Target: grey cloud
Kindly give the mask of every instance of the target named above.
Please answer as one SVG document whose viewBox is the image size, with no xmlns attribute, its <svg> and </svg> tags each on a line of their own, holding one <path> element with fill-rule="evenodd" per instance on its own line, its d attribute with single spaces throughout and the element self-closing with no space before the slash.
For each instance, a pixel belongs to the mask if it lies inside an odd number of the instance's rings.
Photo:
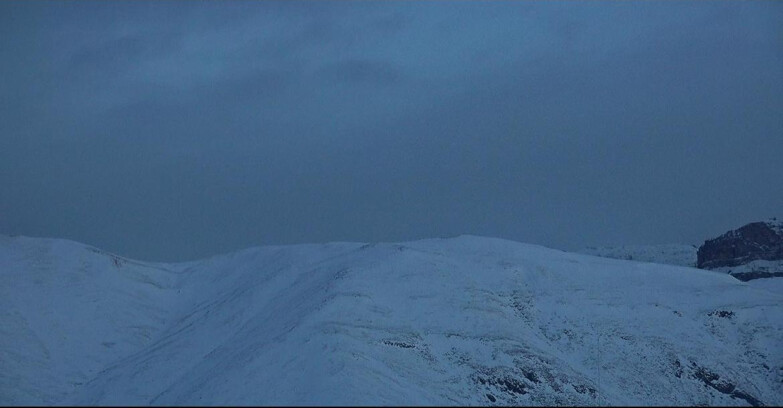
<svg viewBox="0 0 783 408">
<path fill-rule="evenodd" d="M 405 76 L 403 72 L 392 64 L 382 62 L 378 61 L 353 59 L 345 61 L 329 64 L 321 68 L 320 73 L 327 81 L 339 81 L 375 85 L 397 85 L 403 80 Z"/>
<path fill-rule="evenodd" d="M 64 68 L 68 77 L 81 76 L 83 80 L 93 79 L 98 75 L 108 78 L 114 78 L 131 70 L 144 61 L 165 56 L 177 51 L 179 44 L 180 36 L 170 34 L 165 36 L 158 34 L 156 35 L 151 34 L 143 35 L 126 35 L 118 38 L 104 39 L 97 43 L 88 45 L 75 51 L 69 58 L 69 62 Z"/>
<path fill-rule="evenodd" d="M 287 30 L 283 30 L 270 37 L 264 37 L 256 38 L 249 42 L 246 50 L 249 54 L 261 57 L 284 58 L 300 55 L 304 52 L 347 40 L 349 39 L 343 31 L 330 20 L 311 19 L 303 23 L 289 25 Z"/>
<path fill-rule="evenodd" d="M 783 47 L 778 23 L 783 8 L 775 3 L 424 3 L 406 2 L 26 3 L 4 2 L 0 4 L 0 40 L 2 105 L 0 120 L 0 233 L 66 237 L 142 259 L 177 260 L 200 257 L 253 245 L 344 240 L 402 240 L 467 233 L 496 236 L 562 248 L 604 244 L 694 242 L 745 222 L 772 216 L 783 204 L 775 175 L 783 171 L 775 153 L 782 150 Z"/>
</svg>

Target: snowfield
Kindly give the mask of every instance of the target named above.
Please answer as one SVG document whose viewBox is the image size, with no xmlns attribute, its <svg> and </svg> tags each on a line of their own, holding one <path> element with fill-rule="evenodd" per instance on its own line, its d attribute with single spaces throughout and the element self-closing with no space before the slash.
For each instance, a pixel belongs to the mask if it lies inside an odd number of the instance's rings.
<svg viewBox="0 0 783 408">
<path fill-rule="evenodd" d="M 724 273 L 684 267 L 601 258 L 497 239 L 467 236 L 392 244 L 339 243 L 254 248 L 197 262 L 170 264 L 136 262 L 73 241 L 0 236 L 0 405 L 38 405 L 596 405 L 783 405 L 783 292 L 739 281 Z"/>
</svg>

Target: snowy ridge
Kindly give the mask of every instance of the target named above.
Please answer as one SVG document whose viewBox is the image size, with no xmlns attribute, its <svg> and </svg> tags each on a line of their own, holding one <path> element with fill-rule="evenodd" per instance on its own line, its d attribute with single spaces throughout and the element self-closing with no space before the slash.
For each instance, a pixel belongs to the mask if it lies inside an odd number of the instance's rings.
<svg viewBox="0 0 783 408">
<path fill-rule="evenodd" d="M 781 405 L 783 399 L 783 296 L 720 273 L 681 267 L 605 259 L 490 238 L 465 236 L 394 244 L 342 243 L 255 248 L 188 264 L 148 264 L 124 259 L 71 241 L 0 237 L 0 357 L 0 404 L 265 405 L 339 404 L 466 405 L 622 404 L 637 405 Z"/>
<path fill-rule="evenodd" d="M 576 251 L 579 253 L 607 258 L 643 262 L 692 267 L 697 264 L 697 247 L 693 245 L 675 244 L 663 244 L 661 245 L 633 245 L 606 247 L 589 247 Z M 765 286 L 771 290 L 776 290 L 780 293 L 783 293 L 779 288 L 783 287 L 783 278 L 779 277 L 783 274 L 783 260 L 754 260 L 743 264 L 730 267 L 717 267 L 710 270 L 729 274 L 742 281 L 753 281 L 752 285 Z"/>
<path fill-rule="evenodd" d="M 608 258 L 665 264 L 682 266 L 695 267 L 696 263 L 698 247 L 694 245 L 678 244 L 664 244 L 660 245 L 633 245 L 602 247 L 588 247 L 578 251 L 580 253 Z"/>
</svg>

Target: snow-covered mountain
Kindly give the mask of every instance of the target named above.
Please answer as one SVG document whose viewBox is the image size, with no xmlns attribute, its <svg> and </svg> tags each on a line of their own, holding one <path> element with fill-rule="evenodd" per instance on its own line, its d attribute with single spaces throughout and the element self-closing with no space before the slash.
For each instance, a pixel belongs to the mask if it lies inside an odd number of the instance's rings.
<svg viewBox="0 0 783 408">
<path fill-rule="evenodd" d="M 600 258 L 490 238 L 465 236 L 394 244 L 339 243 L 255 248 L 188 264 L 154 264 L 133 261 L 70 241 L 0 236 L 0 404 L 157 405 L 298 405 L 307 404 L 330 405 L 535 405 L 539 404 L 716 405 L 783 405 L 783 294 L 720 273 L 690 268 Z"/>
</svg>

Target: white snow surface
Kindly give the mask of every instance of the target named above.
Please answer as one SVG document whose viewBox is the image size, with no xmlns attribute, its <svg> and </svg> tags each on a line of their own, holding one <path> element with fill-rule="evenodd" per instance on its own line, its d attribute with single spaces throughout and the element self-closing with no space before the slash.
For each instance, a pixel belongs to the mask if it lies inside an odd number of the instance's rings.
<svg viewBox="0 0 783 408">
<path fill-rule="evenodd" d="M 73 241 L 0 236 L 0 405 L 628 405 L 783 405 L 783 298 L 779 292 L 739 281 L 723 273 L 673 266 L 601 258 L 491 238 L 467 236 L 392 244 L 338 243 L 254 248 L 187 264 L 156 264 L 129 260 Z"/>
</svg>

